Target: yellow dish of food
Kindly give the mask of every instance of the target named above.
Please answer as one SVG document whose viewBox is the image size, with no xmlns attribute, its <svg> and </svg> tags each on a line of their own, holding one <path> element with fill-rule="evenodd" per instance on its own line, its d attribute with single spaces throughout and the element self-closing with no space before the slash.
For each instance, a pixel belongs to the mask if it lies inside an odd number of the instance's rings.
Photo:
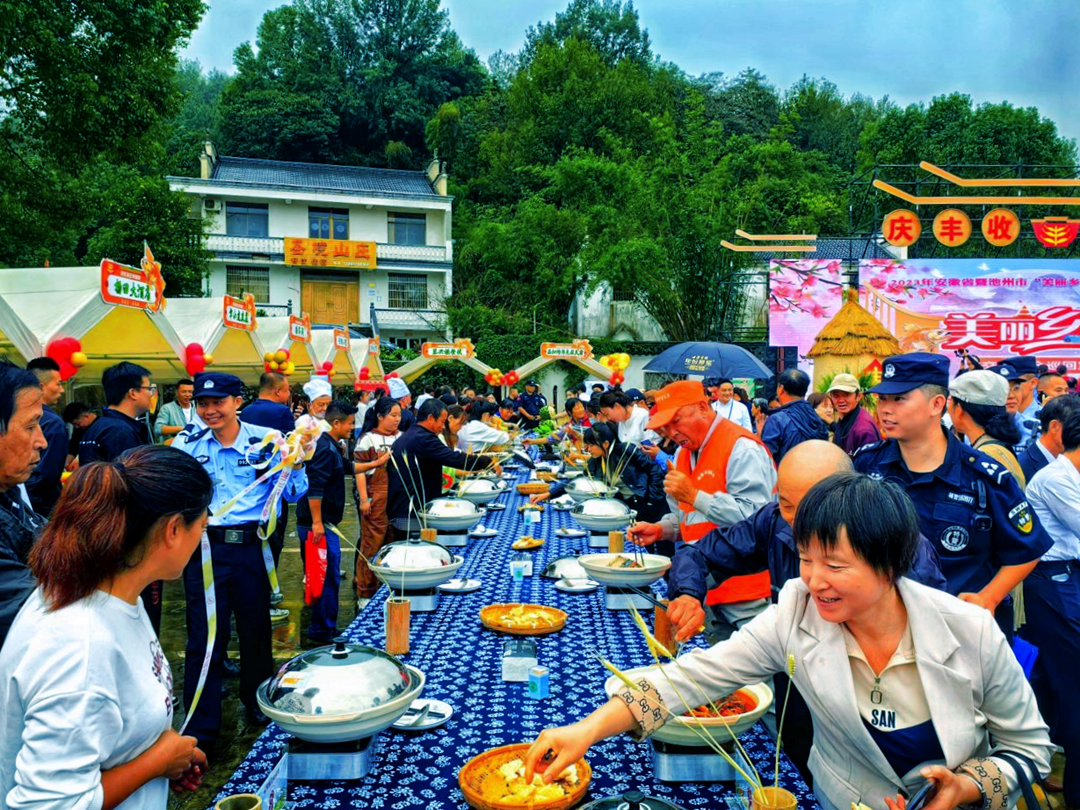
<svg viewBox="0 0 1080 810">
<path fill-rule="evenodd" d="M 480 611 L 480 618 L 483 624 L 490 629 L 515 635 L 540 635 L 555 632 L 562 629 L 566 625 L 567 614 L 559 609 L 541 605 L 516 603 L 518 604 L 500 604 L 487 606 Z"/>
<path fill-rule="evenodd" d="M 534 550 L 543 546 L 544 539 L 526 536 L 516 541 L 512 545 L 512 549 L 517 550 Z"/>
<path fill-rule="evenodd" d="M 470 760 L 459 772 L 459 783 L 468 804 L 481 810 L 515 810 L 520 807 L 535 810 L 564 810 L 577 804 L 584 797 L 591 779 L 591 769 L 584 758 L 566 769 L 549 785 L 545 785 L 541 776 L 535 773 L 532 783 L 525 783 L 524 757 L 529 748 L 529 744 L 517 744 L 493 749 Z"/>
</svg>

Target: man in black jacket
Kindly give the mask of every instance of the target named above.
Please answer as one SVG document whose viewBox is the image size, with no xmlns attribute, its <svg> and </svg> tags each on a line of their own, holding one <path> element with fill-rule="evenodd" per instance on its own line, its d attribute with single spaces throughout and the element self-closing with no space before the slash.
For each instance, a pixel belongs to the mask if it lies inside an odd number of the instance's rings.
<svg viewBox="0 0 1080 810">
<path fill-rule="evenodd" d="M 3 642 L 17 613 L 36 585 L 26 562 L 37 531 L 44 523 L 44 519 L 34 513 L 22 498 L 18 487 L 30 478 L 47 444 L 40 427 L 42 408 L 42 392 L 36 376 L 7 362 L 0 362 L 0 647 Z"/>
<path fill-rule="evenodd" d="M 113 461 L 126 450 L 152 443 L 150 433 L 143 418 L 151 409 L 153 399 L 157 392 L 157 387 L 151 383 L 149 371 L 144 367 L 128 362 L 122 362 L 106 369 L 101 377 L 107 406 L 101 415 L 87 430 L 80 443 L 79 452 L 80 467 L 95 461 Z"/>
<path fill-rule="evenodd" d="M 68 450 L 68 437 L 64 421 L 54 409 L 64 392 L 59 363 L 50 357 L 39 357 L 29 362 L 26 368 L 38 378 L 43 394 L 41 428 L 48 444 L 37 467 L 25 486 L 34 511 L 43 517 L 48 517 L 60 495 L 62 474 L 66 465 Z"/>
<path fill-rule="evenodd" d="M 761 433 L 761 440 L 769 448 L 775 464 L 779 465 L 786 453 L 793 447 L 802 442 L 813 439 L 828 440 L 828 428 L 810 404 L 804 400 L 810 386 L 810 377 L 800 369 L 790 369 L 783 372 L 778 379 L 777 399 L 781 404 L 780 410 L 770 414 Z"/>
<path fill-rule="evenodd" d="M 152 410 L 158 387 L 151 383 L 149 369 L 133 363 L 121 362 L 108 368 L 103 372 L 102 381 L 107 407 L 86 431 L 79 445 L 79 461 L 80 467 L 95 461 L 114 461 L 127 450 L 154 443 L 144 416 Z M 160 630 L 162 606 L 162 581 L 155 581 L 142 592 L 144 608 L 156 632 Z"/>
<path fill-rule="evenodd" d="M 1038 417 L 1040 424 L 1040 435 L 1038 439 L 1029 443 L 1017 457 L 1027 482 L 1031 481 L 1035 474 L 1046 466 L 1064 451 L 1062 432 L 1064 421 L 1080 404 L 1080 397 L 1074 393 L 1049 399 L 1039 411 Z"/>
<path fill-rule="evenodd" d="M 416 425 L 402 433 L 394 443 L 388 470 L 388 488 L 387 513 L 397 541 L 406 539 L 410 529 L 419 525 L 413 516 L 423 511 L 426 503 L 442 493 L 442 467 L 465 470 L 485 469 L 497 465 L 493 457 L 463 453 L 450 449 L 439 438 L 445 426 L 447 418 L 447 406 L 438 399 L 428 399 L 419 409 Z"/>
</svg>

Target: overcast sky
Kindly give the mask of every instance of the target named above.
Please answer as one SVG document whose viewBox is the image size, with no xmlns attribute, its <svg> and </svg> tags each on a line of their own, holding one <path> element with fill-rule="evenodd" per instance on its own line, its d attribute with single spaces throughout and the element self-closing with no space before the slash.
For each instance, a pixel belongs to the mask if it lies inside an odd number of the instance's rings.
<svg viewBox="0 0 1080 810">
<path fill-rule="evenodd" d="M 635 5 L 657 54 L 692 75 L 717 71 L 732 75 L 749 66 L 763 72 L 774 85 L 784 89 L 804 75 L 830 78 L 846 96 L 857 92 L 876 98 L 886 95 L 901 104 L 930 100 L 933 96 L 956 91 L 971 95 L 977 102 L 1006 100 L 1017 106 L 1036 106 L 1068 138 L 1080 138 L 1080 0 L 639 0 Z M 497 50 L 515 51 L 522 46 L 526 29 L 539 21 L 553 19 L 569 0 L 442 0 L 461 39 L 484 60 Z M 284 4 L 273 0 L 208 0 L 210 8 L 184 56 L 198 59 L 204 67 L 232 71 L 232 51 L 244 41 L 253 41 L 263 12 Z"/>
</svg>

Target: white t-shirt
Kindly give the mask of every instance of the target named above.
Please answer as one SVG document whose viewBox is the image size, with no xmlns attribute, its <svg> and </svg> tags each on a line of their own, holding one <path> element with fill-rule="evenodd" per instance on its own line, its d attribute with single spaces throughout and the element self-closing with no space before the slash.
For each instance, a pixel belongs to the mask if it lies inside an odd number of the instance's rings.
<svg viewBox="0 0 1080 810">
<path fill-rule="evenodd" d="M 749 411 L 747 407 L 741 402 L 733 397 L 727 404 L 723 404 L 718 401 L 711 402 L 712 409 L 719 415 L 733 422 L 748 431 L 754 432 Z"/>
<path fill-rule="evenodd" d="M 135 606 L 101 591 L 60 610 L 47 613 L 39 589 L 31 595 L 14 622 L 0 654 L 0 805 L 11 810 L 36 810 L 43 807 L 71 810 L 99 810 L 103 802 L 101 772 L 131 761 L 151 747 L 172 724 L 172 674 L 140 599 Z M 148 782 L 117 807 L 123 810 L 165 810 L 168 797 L 168 781 L 163 777 Z"/>
<path fill-rule="evenodd" d="M 618 423 L 618 435 L 621 443 L 639 445 L 645 439 L 647 430 L 646 426 L 650 418 L 648 410 L 631 405 L 629 418 L 625 421 Z"/>
</svg>

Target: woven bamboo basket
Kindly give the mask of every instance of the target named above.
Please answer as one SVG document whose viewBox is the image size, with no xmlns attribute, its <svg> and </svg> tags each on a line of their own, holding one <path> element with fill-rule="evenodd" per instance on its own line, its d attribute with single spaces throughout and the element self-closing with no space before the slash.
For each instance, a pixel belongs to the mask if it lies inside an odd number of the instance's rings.
<svg viewBox="0 0 1080 810">
<path fill-rule="evenodd" d="M 495 795 L 492 788 L 501 788 L 506 784 L 497 768 L 516 758 L 523 758 L 530 748 L 530 744 L 516 744 L 496 748 L 481 754 L 469 761 L 459 772 L 459 785 L 469 805 L 477 810 L 522 810 L 527 807 L 531 810 L 569 810 L 584 799 L 591 781 L 591 768 L 584 758 L 576 763 L 579 778 L 579 782 L 566 796 L 548 801 L 540 801 L 523 804 L 502 802 L 494 798 L 485 798 L 485 786 L 489 789 L 487 796 Z"/>
<path fill-rule="evenodd" d="M 548 484 L 542 481 L 518 483 L 516 487 L 518 494 L 526 496 L 536 494 L 542 494 L 547 493 L 549 489 Z"/>
<path fill-rule="evenodd" d="M 537 480 L 549 483 L 556 481 L 559 474 L 554 472 L 548 471 L 542 471 L 537 473 Z"/>
</svg>

